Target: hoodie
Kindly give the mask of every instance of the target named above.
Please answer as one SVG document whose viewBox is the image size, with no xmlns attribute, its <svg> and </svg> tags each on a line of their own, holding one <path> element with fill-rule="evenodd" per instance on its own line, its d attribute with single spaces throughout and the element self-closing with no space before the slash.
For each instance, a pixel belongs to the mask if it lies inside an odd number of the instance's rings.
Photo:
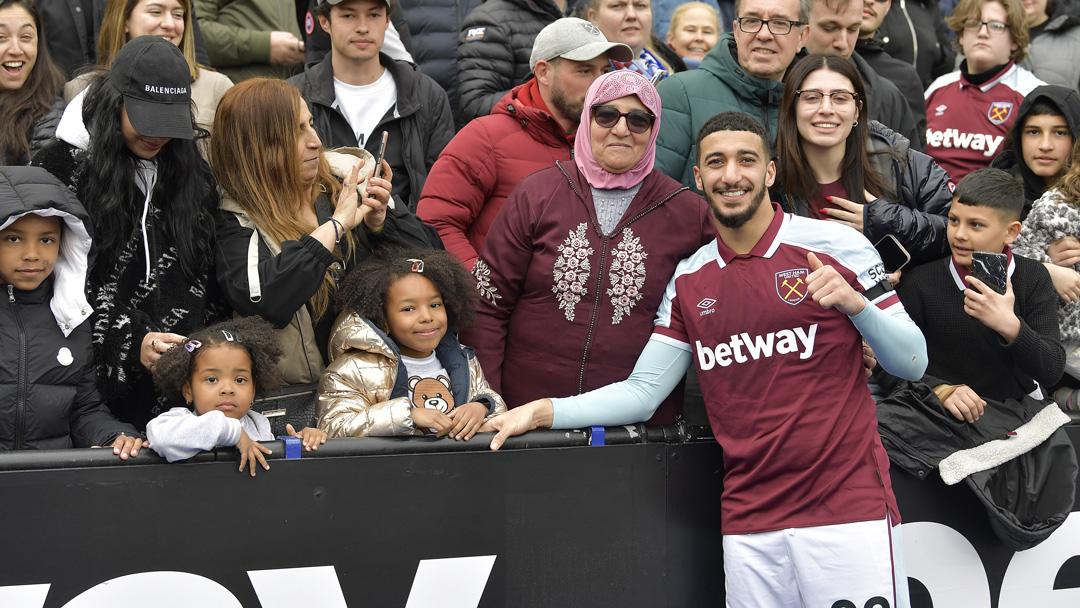
<svg viewBox="0 0 1080 608">
<path fill-rule="evenodd" d="M 0 292 L 0 388 L 0 449 L 36 449 L 86 447 L 109 444 L 119 434 L 136 435 L 134 428 L 116 420 L 104 405 L 96 388 L 90 324 L 92 309 L 85 295 L 87 271 L 91 254 L 92 228 L 84 208 L 62 183 L 42 169 L 34 167 L 0 167 L 0 230 L 5 229 L 26 214 L 62 218 L 60 247 L 52 273 L 33 290 L 21 290 L 7 283 Z"/>
<path fill-rule="evenodd" d="M 1070 129 L 1074 142 L 1080 139 L 1080 94 L 1074 89 L 1051 85 L 1045 85 L 1033 89 L 1026 97 L 1020 106 L 1017 117 L 1009 134 L 1006 149 L 993 160 L 990 166 L 1005 170 L 1023 179 L 1025 190 L 1025 205 L 1020 219 L 1024 220 L 1030 211 L 1035 200 L 1042 196 L 1047 187 L 1043 178 L 1034 174 L 1023 161 L 1021 130 L 1036 100 L 1043 99 L 1053 104 L 1065 117 Z"/>
</svg>

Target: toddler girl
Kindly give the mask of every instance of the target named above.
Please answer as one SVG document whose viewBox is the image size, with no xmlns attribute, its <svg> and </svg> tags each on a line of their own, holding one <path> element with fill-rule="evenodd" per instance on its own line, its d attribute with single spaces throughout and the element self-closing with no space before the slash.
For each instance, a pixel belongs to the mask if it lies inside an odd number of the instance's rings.
<svg viewBox="0 0 1080 608">
<path fill-rule="evenodd" d="M 486 417 L 506 411 L 502 398 L 490 388 L 471 348 L 461 346 L 454 334 L 473 319 L 476 294 L 470 273 L 446 251 L 385 249 L 353 268 L 336 298 L 341 313 L 335 323 L 329 347 L 330 363 L 320 382 L 317 411 L 319 427 L 333 437 L 355 437 L 373 435 L 404 435 L 427 432 L 467 440 L 480 428 Z"/>
<path fill-rule="evenodd" d="M 240 453 L 240 471 L 249 463 L 252 477 L 256 472 L 256 461 L 269 470 L 264 455 L 272 451 L 256 442 L 274 440 L 269 423 L 261 413 L 249 411 L 255 399 L 280 387 L 281 380 L 277 364 L 283 353 L 272 327 L 258 316 L 224 322 L 196 332 L 182 343 L 166 351 L 152 368 L 153 379 L 158 388 L 171 399 L 181 395 L 189 407 L 175 407 L 151 420 L 147 426 L 150 447 L 170 462 L 189 458 L 197 453 L 219 446 L 235 446 Z M 298 434 L 289 424 L 286 431 L 292 436 L 300 437 L 306 450 L 315 449 L 326 440 L 326 433 L 313 428 L 306 428 Z"/>
</svg>

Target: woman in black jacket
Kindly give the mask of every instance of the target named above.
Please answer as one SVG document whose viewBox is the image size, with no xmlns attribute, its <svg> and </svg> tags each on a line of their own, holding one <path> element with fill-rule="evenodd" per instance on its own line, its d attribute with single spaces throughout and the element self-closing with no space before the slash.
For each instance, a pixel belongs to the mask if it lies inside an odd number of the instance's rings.
<svg viewBox="0 0 1080 608">
<path fill-rule="evenodd" d="M 413 214 L 389 206 L 392 174 L 387 163 L 382 163 L 382 178 L 374 176 L 375 161 L 365 150 L 349 149 L 349 154 L 324 152 L 313 128 L 311 114 L 296 88 L 281 80 L 257 78 L 242 82 L 228 91 L 219 103 L 210 150 L 213 167 L 223 191 L 221 210 L 217 216 L 217 278 L 226 298 L 239 315 L 259 315 L 276 326 L 286 354 L 280 364 L 286 385 L 317 382 L 326 366 L 327 345 L 335 314 L 330 305 L 337 285 L 356 262 L 367 257 L 380 244 L 420 247 L 442 246 L 434 229 L 426 226 Z"/>
<path fill-rule="evenodd" d="M 910 148 L 907 140 L 880 124 L 865 119 L 865 89 L 852 63 L 840 57 L 815 54 L 802 59 L 787 75 L 779 113 L 777 141 L 777 198 L 788 212 L 839 222 L 862 232 L 873 244 L 892 233 L 910 254 L 913 265 L 939 258 L 949 251 L 945 233 L 952 188 L 948 174 L 929 157 Z"/>
<path fill-rule="evenodd" d="M 0 26 L 6 30 L 6 35 L 0 38 L 0 60 L 6 67 L 0 71 L 0 165 L 23 165 L 52 138 L 59 120 L 61 103 L 59 96 L 64 82 L 62 73 L 50 57 L 36 7 L 28 0 L 1 0 L 0 5 Z"/>
</svg>

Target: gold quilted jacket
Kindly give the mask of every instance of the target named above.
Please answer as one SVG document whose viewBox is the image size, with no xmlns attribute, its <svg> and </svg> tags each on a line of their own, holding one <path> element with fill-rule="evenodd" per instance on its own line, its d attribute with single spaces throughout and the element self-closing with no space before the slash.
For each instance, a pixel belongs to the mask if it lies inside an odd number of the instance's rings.
<svg viewBox="0 0 1080 608">
<path fill-rule="evenodd" d="M 409 400 L 407 387 L 399 386 L 395 397 L 395 384 L 398 377 L 399 359 L 392 346 L 360 315 L 348 311 L 336 319 L 329 346 L 330 362 L 320 381 L 317 410 L 318 427 L 328 433 L 331 438 L 420 434 L 410 415 L 413 405 Z M 479 401 L 489 406 L 489 418 L 506 411 L 504 399 L 491 389 L 475 356 L 448 334 L 439 349 L 450 340 L 460 350 L 468 368 L 468 399 L 460 403 Z M 450 365 L 440 357 L 443 364 L 450 371 Z"/>
</svg>

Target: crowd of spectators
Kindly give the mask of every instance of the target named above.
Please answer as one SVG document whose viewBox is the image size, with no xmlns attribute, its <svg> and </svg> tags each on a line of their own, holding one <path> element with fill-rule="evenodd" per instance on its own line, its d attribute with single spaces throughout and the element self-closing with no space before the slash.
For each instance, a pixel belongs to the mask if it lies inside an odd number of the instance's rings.
<svg viewBox="0 0 1080 608">
<path fill-rule="evenodd" d="M 965 480 L 985 500 L 1004 542 L 1021 549 L 1042 541 L 1070 511 L 1078 465 L 1059 428 L 1080 413 L 1080 66 L 1080 5 L 1073 0 L 759 0 L 668 2 L 644 0 L 295 0 L 0 0 L 0 280 L 9 296 L 0 306 L 0 351 L 23 354 L 5 365 L 3 394 L 0 441 L 3 449 L 109 446 L 124 460 L 149 447 L 172 462 L 220 445 L 237 446 L 243 471 L 268 468 L 260 442 L 287 433 L 314 450 L 329 438 L 429 434 L 464 440 L 493 430 L 492 449 L 533 428 L 636 423 L 665 424 L 702 414 L 725 451 L 724 526 L 729 606 L 764 595 L 795 604 L 883 596 L 905 606 L 903 565 L 888 558 L 901 541 L 887 464 L 934 463 L 944 479 Z M 259 411 L 266 395 L 284 395 L 306 423 L 279 428 Z M 755 574 L 755 561 L 797 554 L 774 578 L 800 581 L 794 594 Z M 1024 479 L 1053 487 L 1037 509 L 1025 503 Z M 853 576 L 808 579 L 808 562 L 844 569 Z M 997 446 L 1003 433 L 1024 433 L 1026 448 Z"/>
</svg>

